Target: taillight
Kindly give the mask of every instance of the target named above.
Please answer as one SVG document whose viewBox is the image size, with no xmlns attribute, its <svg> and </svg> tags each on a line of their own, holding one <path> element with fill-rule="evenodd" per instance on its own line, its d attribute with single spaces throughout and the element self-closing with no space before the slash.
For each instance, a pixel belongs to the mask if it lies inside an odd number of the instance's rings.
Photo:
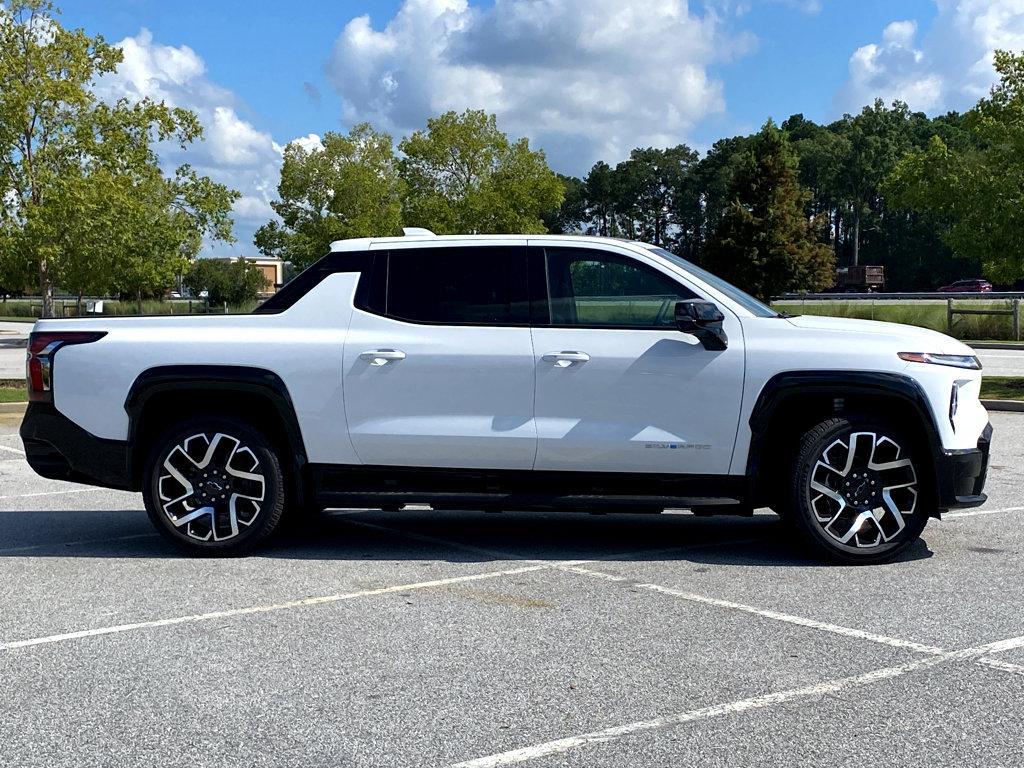
<svg viewBox="0 0 1024 769">
<path fill-rule="evenodd" d="M 54 355 L 58 349 L 66 345 L 82 344 L 96 341 L 106 335 L 107 332 L 35 332 L 30 334 L 27 351 L 26 374 L 29 401 L 38 402 L 52 402 L 52 375 Z"/>
</svg>

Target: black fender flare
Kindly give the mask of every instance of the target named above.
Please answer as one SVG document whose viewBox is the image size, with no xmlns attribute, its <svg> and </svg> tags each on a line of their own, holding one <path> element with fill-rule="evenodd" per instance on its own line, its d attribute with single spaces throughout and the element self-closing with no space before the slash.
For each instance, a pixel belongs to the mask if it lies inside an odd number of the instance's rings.
<svg viewBox="0 0 1024 769">
<path fill-rule="evenodd" d="M 169 392 L 191 391 L 204 392 L 241 392 L 255 394 L 266 398 L 272 403 L 280 418 L 291 449 L 291 462 L 299 477 L 308 460 L 294 405 L 286 385 L 278 375 L 264 368 L 236 365 L 171 365 L 151 368 L 140 373 L 133 383 L 123 405 L 129 417 L 128 446 L 135 446 L 139 435 L 141 416 L 148 402 L 155 396 Z M 132 478 L 137 475 L 136 460 L 130 460 L 133 466 L 128 468 Z"/>
<path fill-rule="evenodd" d="M 916 415 L 923 429 L 933 461 L 944 453 L 928 399 L 918 382 L 909 376 L 890 372 L 808 370 L 783 372 L 775 375 L 767 381 L 758 396 L 749 419 L 751 437 L 746 466 L 747 478 L 757 479 L 763 438 L 774 414 L 781 404 L 789 398 L 810 395 L 832 395 L 836 398 L 860 395 L 884 396 L 894 398 L 906 404 Z"/>
</svg>

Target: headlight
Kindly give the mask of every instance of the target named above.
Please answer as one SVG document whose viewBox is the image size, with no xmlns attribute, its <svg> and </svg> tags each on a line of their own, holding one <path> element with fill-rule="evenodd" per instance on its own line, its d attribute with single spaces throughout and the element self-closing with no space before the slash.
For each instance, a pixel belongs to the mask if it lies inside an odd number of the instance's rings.
<svg viewBox="0 0 1024 769">
<path fill-rule="evenodd" d="M 971 355 L 960 355 L 908 352 L 898 352 L 899 359 L 911 362 L 924 363 L 956 367 L 960 368 L 980 370 L 983 366 L 977 356 Z"/>
</svg>

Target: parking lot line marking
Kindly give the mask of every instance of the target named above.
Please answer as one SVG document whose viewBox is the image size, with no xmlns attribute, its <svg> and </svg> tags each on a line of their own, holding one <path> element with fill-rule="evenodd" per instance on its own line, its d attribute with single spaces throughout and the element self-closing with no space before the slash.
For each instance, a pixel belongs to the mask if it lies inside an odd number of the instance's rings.
<svg viewBox="0 0 1024 769">
<path fill-rule="evenodd" d="M 805 618 L 663 587 L 658 585 L 634 583 L 636 587 L 668 594 L 701 603 L 757 614 L 763 617 L 824 631 L 922 653 L 934 655 L 947 653 L 943 648 Z M 613 582 L 629 582 L 629 578 L 582 566 L 625 557 L 637 557 L 710 546 L 724 546 L 757 542 L 755 538 L 744 539 L 644 551 L 636 551 L 606 555 L 593 559 L 555 563 L 533 559 L 526 560 L 546 567 L 598 578 Z M 408 532 L 376 524 L 345 518 L 346 522 L 358 526 L 382 531 L 433 544 L 439 544 L 499 558 L 516 559 L 514 554 L 446 540 L 413 532 Z M 981 658 L 976 661 L 979 665 L 1024 676 L 1024 666 L 989 658 Z"/>
<path fill-rule="evenodd" d="M 103 492 L 110 493 L 110 489 L 98 487 L 89 488 L 40 492 L 0 496 L 0 500 L 27 498 L 38 497 L 53 495 L 75 494 L 79 493 L 96 492 Z"/>
<path fill-rule="evenodd" d="M 637 733 L 658 730 L 696 721 L 768 707 L 792 701 L 839 693 L 847 689 L 894 679 L 921 670 L 952 662 L 973 660 L 986 654 L 1024 647 L 1024 635 L 964 649 L 951 651 L 901 664 L 843 678 L 828 680 L 809 686 L 772 693 L 608 728 L 512 750 L 455 764 L 456 767 L 490 767 L 511 765 L 566 753 L 577 748 L 609 742 Z"/>
<path fill-rule="evenodd" d="M 755 607 L 726 600 L 706 596 L 649 583 L 634 585 L 639 588 L 668 595 L 688 601 L 734 610 L 774 620 L 827 632 L 927 654 L 937 654 L 946 652 L 942 648 L 829 623 L 775 611 Z"/>
<path fill-rule="evenodd" d="M 697 594 L 653 584 L 636 584 L 635 587 L 669 595 L 690 601 L 748 613 L 774 620 L 831 633 L 873 642 L 926 654 L 937 655 L 947 653 L 945 648 L 915 642 L 806 618 Z M 979 665 L 1024 676 L 1024 666 L 984 657 L 974 661 Z"/>
<path fill-rule="evenodd" d="M 1024 511 L 1024 506 L 1011 507 L 995 509 L 978 509 L 958 511 L 947 513 L 943 515 L 943 520 L 967 517 Z"/>
<path fill-rule="evenodd" d="M 26 454 L 23 450 L 12 447 L 7 446 L 0 444 L 0 449 L 15 453 L 23 456 Z"/>
<path fill-rule="evenodd" d="M 144 629 L 170 626 L 188 623 L 266 613 L 289 609 L 328 604 L 365 597 L 489 579 L 541 570 L 546 566 L 532 565 L 521 567 L 401 585 L 370 589 L 348 593 L 306 598 L 274 604 L 233 609 L 97 628 L 28 639 L 0 643 L 0 652 L 22 648 Z"/>
</svg>

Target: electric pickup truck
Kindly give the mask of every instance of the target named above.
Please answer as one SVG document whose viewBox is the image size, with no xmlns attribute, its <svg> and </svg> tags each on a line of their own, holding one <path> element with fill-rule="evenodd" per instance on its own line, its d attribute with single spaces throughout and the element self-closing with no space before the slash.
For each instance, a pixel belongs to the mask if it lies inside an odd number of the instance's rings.
<svg viewBox="0 0 1024 769">
<path fill-rule="evenodd" d="M 662 248 L 638 242 L 583 236 L 439 236 L 412 229 L 403 237 L 344 240 L 248 315 L 40 320 L 31 333 L 27 363 L 29 404 L 21 430 L 27 461 L 45 477 L 141 492 L 153 525 L 172 542 L 195 554 L 239 553 L 267 540 L 284 519 L 336 507 L 396 509 L 410 503 L 446 509 L 655 513 L 667 509 L 744 515 L 768 506 L 819 554 L 832 561 L 871 562 L 890 558 L 918 539 L 928 519 L 949 509 L 982 505 L 992 426 L 979 399 L 982 365 L 969 347 L 938 332 L 872 321 L 781 314 L 707 271 Z"/>
</svg>

